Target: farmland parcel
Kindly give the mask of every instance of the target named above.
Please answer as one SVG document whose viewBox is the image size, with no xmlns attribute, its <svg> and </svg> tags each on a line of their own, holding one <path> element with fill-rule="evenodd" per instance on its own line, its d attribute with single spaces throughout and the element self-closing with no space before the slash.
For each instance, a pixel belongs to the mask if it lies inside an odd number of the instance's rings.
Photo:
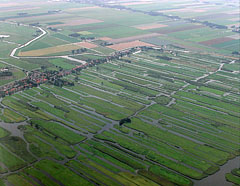
<svg viewBox="0 0 240 186">
<path fill-rule="evenodd" d="M 17 186 L 80 186 L 97 185 L 116 186 L 120 185 L 147 186 L 189 186 L 224 185 L 239 184 L 240 126 L 239 71 L 240 67 L 239 54 L 239 34 L 238 19 L 239 4 L 234 1 L 212 1 L 206 2 L 167 0 L 155 1 L 88 1 L 77 0 L 69 1 L 10 1 L 6 0 L 0 3 L 0 154 L 0 186 L 10 185 Z"/>
</svg>

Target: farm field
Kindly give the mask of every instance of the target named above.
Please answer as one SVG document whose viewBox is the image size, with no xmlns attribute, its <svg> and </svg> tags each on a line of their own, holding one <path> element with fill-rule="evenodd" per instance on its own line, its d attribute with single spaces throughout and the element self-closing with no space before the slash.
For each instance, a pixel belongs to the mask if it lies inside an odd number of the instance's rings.
<svg viewBox="0 0 240 186">
<path fill-rule="evenodd" d="M 153 0 L 145 1 L 104 1 L 88 2 L 79 0 L 67 1 L 15 1 L 5 0 L 0 3 L 0 186 L 86 186 L 90 185 L 113 186 L 128 185 L 135 186 L 205 186 L 209 184 L 222 186 L 239 185 L 240 128 L 239 69 L 240 68 L 238 27 L 232 25 L 239 23 L 236 12 L 239 6 L 235 0 L 224 2 L 217 0 L 207 2 L 186 0 L 160 1 Z"/>
<path fill-rule="evenodd" d="M 6 63 L 1 63 L 1 60 L 0 62 L 0 68 L 3 69 L 7 69 L 5 68 L 9 69 L 9 70 L 12 74 L 8 76 L 3 76 L 0 72 L 0 86 L 10 83 L 23 78 L 26 77 L 26 74 L 19 69 L 15 68 L 5 64 Z"/>
</svg>

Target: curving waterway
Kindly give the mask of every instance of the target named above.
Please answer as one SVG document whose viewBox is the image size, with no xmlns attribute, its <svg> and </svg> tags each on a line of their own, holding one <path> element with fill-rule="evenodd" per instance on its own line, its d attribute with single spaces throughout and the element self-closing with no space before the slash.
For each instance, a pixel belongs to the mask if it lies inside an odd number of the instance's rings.
<svg viewBox="0 0 240 186">
<path fill-rule="evenodd" d="M 236 168 L 240 168 L 240 156 L 238 156 L 233 159 L 228 161 L 227 163 L 220 167 L 220 170 L 214 174 L 207 177 L 199 181 L 194 181 L 194 186 L 232 186 L 233 184 L 233 183 L 226 181 L 225 176 L 226 173 L 230 173 L 231 171 L 232 170 Z"/>
</svg>

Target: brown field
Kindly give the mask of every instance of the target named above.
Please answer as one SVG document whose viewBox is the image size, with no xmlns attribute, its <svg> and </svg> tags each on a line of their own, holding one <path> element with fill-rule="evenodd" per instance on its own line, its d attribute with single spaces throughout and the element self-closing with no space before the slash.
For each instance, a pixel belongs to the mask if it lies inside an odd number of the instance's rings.
<svg viewBox="0 0 240 186">
<path fill-rule="evenodd" d="M 100 37 L 102 38 L 98 38 L 103 41 L 107 41 L 112 40 L 112 38 L 106 37 Z"/>
<path fill-rule="evenodd" d="M 76 43 L 69 44 L 63 45 L 61 45 L 53 47 L 46 48 L 34 50 L 23 52 L 19 52 L 18 56 L 23 56 L 21 57 L 28 56 L 43 56 L 57 53 L 69 51 L 78 49 L 83 48 L 87 48 L 89 49 L 97 47 L 97 45 L 91 43 L 85 42 L 80 42 Z"/>
<path fill-rule="evenodd" d="M 145 30 L 154 29 L 159 28 L 168 27 L 168 25 L 160 24 L 157 23 L 153 24 L 148 24 L 142 25 L 132 26 L 138 29 Z"/>
<path fill-rule="evenodd" d="M 147 34 L 135 36 L 122 38 L 109 40 L 109 42 L 113 43 L 117 43 L 128 42 L 137 40 L 149 38 L 154 37 L 162 35 L 158 33 L 150 33 L 152 34 Z"/>
<path fill-rule="evenodd" d="M 83 25 L 87 24 L 100 23 L 104 21 L 100 20 L 87 18 L 82 18 L 84 19 L 70 20 L 64 21 L 64 24 L 58 25 L 51 25 L 51 27 L 54 27 L 52 28 L 56 27 L 71 26 Z"/>
<path fill-rule="evenodd" d="M 201 42 L 198 43 L 205 45 L 209 45 L 210 46 L 211 45 L 218 44 L 228 41 L 235 40 L 233 38 L 225 37 L 220 37 L 222 38 L 218 38 L 205 41 Z"/>
<path fill-rule="evenodd" d="M 184 31 L 189 30 L 201 28 L 206 27 L 203 25 L 188 25 L 186 26 L 179 27 L 175 28 L 167 29 L 160 30 L 162 29 L 156 30 L 154 30 L 154 32 L 162 34 L 166 34 L 171 33 Z"/>
<path fill-rule="evenodd" d="M 0 3 L 0 8 L 7 7 L 18 6 L 22 4 L 17 3 Z"/>
<path fill-rule="evenodd" d="M 188 10 L 192 10 L 192 11 L 192 12 L 199 13 L 206 12 L 208 10 L 206 9 L 197 9 L 193 10 L 192 9 L 188 9 Z"/>
<path fill-rule="evenodd" d="M 88 48 L 89 49 L 98 47 L 99 46 L 92 43 L 86 42 L 80 42 L 78 43 L 73 43 L 76 45 L 80 46 L 84 48 Z"/>
<path fill-rule="evenodd" d="M 107 47 L 118 51 L 119 51 L 130 48 L 144 46 L 156 46 L 148 43 L 146 43 L 138 40 L 137 41 L 127 42 L 125 43 L 121 43 L 109 46 Z"/>
</svg>

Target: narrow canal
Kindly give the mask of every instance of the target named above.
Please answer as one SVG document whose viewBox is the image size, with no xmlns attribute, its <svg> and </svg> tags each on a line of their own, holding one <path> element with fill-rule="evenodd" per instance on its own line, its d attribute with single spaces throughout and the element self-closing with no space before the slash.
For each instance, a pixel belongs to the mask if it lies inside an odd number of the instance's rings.
<svg viewBox="0 0 240 186">
<path fill-rule="evenodd" d="M 207 177 L 206 178 L 199 181 L 195 181 L 194 184 L 194 186 L 232 186 L 233 184 L 229 182 L 226 181 L 225 176 L 226 173 L 230 173 L 231 171 L 232 170 L 236 168 L 240 168 L 240 156 L 238 156 L 233 159 L 228 161 L 227 163 L 220 167 L 220 170 L 214 174 Z"/>
</svg>

